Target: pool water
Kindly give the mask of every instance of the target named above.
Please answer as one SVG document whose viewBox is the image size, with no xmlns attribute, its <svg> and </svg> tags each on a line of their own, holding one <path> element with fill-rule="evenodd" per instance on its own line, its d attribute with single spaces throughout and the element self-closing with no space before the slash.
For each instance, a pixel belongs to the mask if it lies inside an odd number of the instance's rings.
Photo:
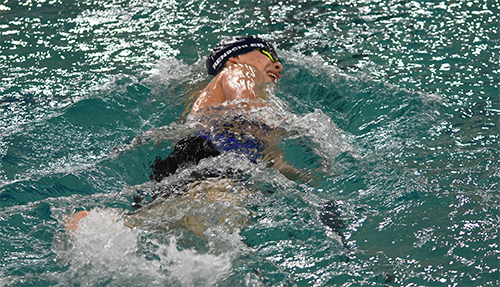
<svg viewBox="0 0 500 287">
<path fill-rule="evenodd" d="M 499 286 L 499 280 L 500 77 L 499 1 L 318 1 L 142 1 L 5 0 L 0 5 L 0 286 Z M 222 37 L 241 34 L 256 34 L 276 44 L 285 69 L 280 83 L 268 86 L 271 111 L 262 110 L 257 113 L 285 131 L 277 139 L 288 163 L 303 171 L 305 179 L 292 180 L 277 171 L 230 154 L 206 160 L 182 174 L 175 175 L 162 184 L 166 186 L 182 182 L 186 174 L 202 167 L 240 169 L 246 180 L 191 186 L 190 196 L 161 199 L 130 222 L 133 198 L 139 190 L 146 198 L 160 186 L 149 179 L 151 161 L 168 155 L 177 141 L 193 131 L 185 116 L 198 90 L 209 82 L 204 59 Z M 67 231 L 68 216 L 84 209 L 92 212 L 80 221 L 78 230 Z"/>
</svg>

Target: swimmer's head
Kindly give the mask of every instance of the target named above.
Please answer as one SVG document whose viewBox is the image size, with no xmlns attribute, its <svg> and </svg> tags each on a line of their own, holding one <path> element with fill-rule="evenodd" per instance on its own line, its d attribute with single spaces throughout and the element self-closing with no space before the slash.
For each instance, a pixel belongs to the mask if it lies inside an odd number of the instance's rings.
<svg viewBox="0 0 500 287">
<path fill-rule="evenodd" d="M 260 38 L 252 36 L 231 36 L 233 37 L 228 37 L 222 40 L 216 45 L 207 59 L 206 66 L 209 74 L 215 76 L 222 70 L 225 64 L 230 58 L 257 50 L 266 55 L 273 63 L 279 61 L 276 51 L 272 45 Z"/>
</svg>

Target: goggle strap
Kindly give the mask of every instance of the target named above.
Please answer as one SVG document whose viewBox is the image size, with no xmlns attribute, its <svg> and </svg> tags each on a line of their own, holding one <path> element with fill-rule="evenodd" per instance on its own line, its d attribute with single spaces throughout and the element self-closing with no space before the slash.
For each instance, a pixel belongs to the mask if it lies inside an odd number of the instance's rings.
<svg viewBox="0 0 500 287">
<path fill-rule="evenodd" d="M 272 54 L 264 50 L 260 49 L 258 49 L 259 51 L 269 57 L 269 58 L 273 63 L 277 61 L 277 59 L 273 59 L 275 58 L 271 55 Z"/>
</svg>

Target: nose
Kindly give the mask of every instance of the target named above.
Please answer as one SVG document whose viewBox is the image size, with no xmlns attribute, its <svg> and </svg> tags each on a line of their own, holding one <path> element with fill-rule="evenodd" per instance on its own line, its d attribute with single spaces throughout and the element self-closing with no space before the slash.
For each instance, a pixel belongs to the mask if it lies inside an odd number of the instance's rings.
<svg viewBox="0 0 500 287">
<path fill-rule="evenodd" d="M 284 67 L 283 66 L 281 62 L 279 61 L 278 61 L 274 63 L 275 65 L 275 69 L 281 74 L 283 70 Z"/>
</svg>

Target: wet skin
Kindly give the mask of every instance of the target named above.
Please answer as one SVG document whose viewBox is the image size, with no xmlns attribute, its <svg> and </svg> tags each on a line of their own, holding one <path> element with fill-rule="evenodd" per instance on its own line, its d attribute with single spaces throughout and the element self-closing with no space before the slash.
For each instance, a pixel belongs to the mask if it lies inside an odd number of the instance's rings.
<svg viewBox="0 0 500 287">
<path fill-rule="evenodd" d="M 264 89 L 266 84 L 264 83 L 278 81 L 284 68 L 280 62 L 272 62 L 269 57 L 258 51 L 253 51 L 245 54 L 230 58 L 225 65 L 224 69 L 214 78 L 202 92 L 194 104 L 190 114 L 193 114 L 204 108 L 210 107 L 214 105 L 219 105 L 228 101 L 233 101 L 239 99 L 254 100 L 266 100 L 266 95 Z"/>
</svg>

